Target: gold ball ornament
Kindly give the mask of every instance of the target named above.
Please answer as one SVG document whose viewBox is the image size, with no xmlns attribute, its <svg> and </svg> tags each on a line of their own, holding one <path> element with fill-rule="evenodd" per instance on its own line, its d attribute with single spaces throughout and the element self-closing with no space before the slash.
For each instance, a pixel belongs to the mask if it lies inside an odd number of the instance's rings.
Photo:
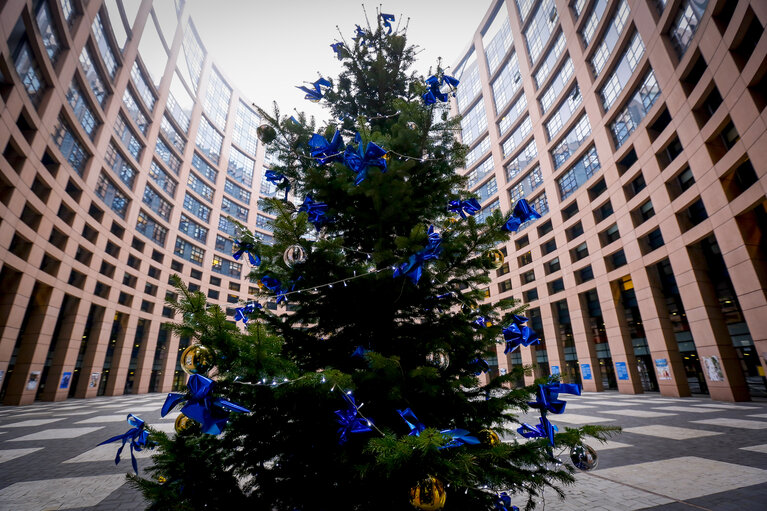
<svg viewBox="0 0 767 511">
<path fill-rule="evenodd" d="M 208 372 L 213 365 L 213 355 L 211 351 L 204 346 L 197 344 L 192 344 L 185 349 L 182 353 L 180 363 L 184 372 L 188 374 L 204 374 Z"/>
<path fill-rule="evenodd" d="M 480 441 L 484 446 L 489 447 L 493 447 L 499 445 L 501 441 L 498 434 L 494 431 L 490 429 L 483 429 L 478 432 L 477 436 Z"/>
<path fill-rule="evenodd" d="M 259 126 L 256 131 L 257 137 L 263 144 L 268 144 L 275 140 L 277 135 L 276 131 L 273 127 L 266 124 L 262 124 L 264 125 Z"/>
<path fill-rule="evenodd" d="M 296 264 L 304 263 L 307 259 L 307 254 L 305 249 L 300 245 L 296 244 L 288 247 L 285 251 L 283 256 L 283 260 L 288 267 L 292 267 Z"/>
<path fill-rule="evenodd" d="M 177 434 L 180 434 L 186 431 L 195 426 L 195 421 L 182 413 L 180 413 L 176 418 L 174 424 L 174 428 Z"/>
<path fill-rule="evenodd" d="M 490 265 L 492 269 L 496 270 L 500 268 L 504 265 L 505 258 L 502 252 L 498 249 L 493 249 L 485 252 L 483 256 L 486 262 Z"/>
<path fill-rule="evenodd" d="M 382 157 L 388 165 L 390 164 L 392 156 L 391 154 L 392 153 L 387 151 Z"/>
<path fill-rule="evenodd" d="M 425 511 L 437 511 L 444 508 L 446 500 L 446 494 L 443 483 L 438 479 L 431 475 L 420 481 L 410 489 L 410 504 L 417 509 Z"/>
<path fill-rule="evenodd" d="M 168 480 L 163 476 L 158 476 L 157 479 L 158 483 L 163 484 Z"/>
</svg>

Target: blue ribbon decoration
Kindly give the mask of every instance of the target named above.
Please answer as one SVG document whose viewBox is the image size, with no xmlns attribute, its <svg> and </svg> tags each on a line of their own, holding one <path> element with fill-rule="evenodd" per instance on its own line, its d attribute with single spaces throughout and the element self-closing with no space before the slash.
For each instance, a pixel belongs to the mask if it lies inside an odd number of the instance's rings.
<svg viewBox="0 0 767 511">
<path fill-rule="evenodd" d="M 358 408 L 352 395 L 346 394 L 343 396 L 350 402 L 350 406 L 345 410 L 338 410 L 334 413 L 338 416 L 337 421 L 341 426 L 337 432 L 339 435 L 339 444 L 342 445 L 348 441 L 348 435 L 351 433 L 360 433 L 372 431 L 367 421 L 358 416 Z"/>
<path fill-rule="evenodd" d="M 486 328 L 487 326 L 487 321 L 485 317 L 483 316 L 478 316 L 472 323 L 472 327 L 476 329 L 482 328 Z"/>
<path fill-rule="evenodd" d="M 449 212 L 460 214 L 461 218 L 466 219 L 466 214 L 473 216 L 481 210 L 481 206 L 476 198 L 471 198 L 466 200 L 454 200 L 450 201 L 447 208 Z"/>
<path fill-rule="evenodd" d="M 259 266 L 261 263 L 261 259 L 259 255 L 255 252 L 256 246 L 253 244 L 248 242 L 244 242 L 240 240 L 235 240 L 236 245 L 237 243 L 238 249 L 233 254 L 234 260 L 239 260 L 245 252 L 247 254 L 250 262 L 252 266 Z"/>
<path fill-rule="evenodd" d="M 298 212 L 306 212 L 308 216 L 308 221 L 313 224 L 318 232 L 329 220 L 325 214 L 329 206 L 325 203 L 314 201 L 311 196 L 307 196 L 302 204 L 299 208 Z"/>
<path fill-rule="evenodd" d="M 337 130 L 329 143 L 323 136 L 317 134 L 313 134 L 308 144 L 311 150 L 311 156 L 317 159 L 318 165 L 323 165 L 330 162 L 343 160 L 342 153 L 343 139 Z"/>
<path fill-rule="evenodd" d="M 243 307 L 236 307 L 235 312 L 234 318 L 235 322 L 242 321 L 245 325 L 248 322 L 250 314 L 254 313 L 257 309 L 261 309 L 262 305 L 256 302 L 251 302 Z"/>
<path fill-rule="evenodd" d="M 481 358 L 475 358 L 471 363 L 471 365 L 475 365 L 476 369 L 474 373 L 475 376 L 478 376 L 483 373 L 487 373 L 489 371 L 490 367 L 487 361 Z"/>
<path fill-rule="evenodd" d="M 550 422 L 544 414 L 540 419 L 539 424 L 535 426 L 525 423 L 524 423 L 516 430 L 520 435 L 526 438 L 547 438 L 551 446 L 555 446 L 554 437 L 554 433 L 558 431 L 558 427 Z"/>
<path fill-rule="evenodd" d="M 448 102 L 448 94 L 441 92 L 441 86 L 446 83 L 452 91 L 460 84 L 459 80 L 448 75 L 443 75 L 440 79 L 433 75 L 424 80 L 429 87 L 429 90 L 421 96 L 426 105 L 435 104 L 438 100 L 442 102 Z"/>
<path fill-rule="evenodd" d="M 423 271 L 423 265 L 426 261 L 438 258 L 442 251 L 440 234 L 434 231 L 434 226 L 430 225 L 428 232 L 428 242 L 425 248 L 410 256 L 407 262 L 403 263 L 394 270 L 393 275 L 394 278 L 404 275 L 409 278 L 414 285 L 418 283 Z"/>
<path fill-rule="evenodd" d="M 537 401 L 527 403 L 530 407 L 539 409 L 543 412 L 544 410 L 555 414 L 562 414 L 565 410 L 566 402 L 558 399 L 560 393 L 576 395 L 581 395 L 581 389 L 579 385 L 565 383 L 554 382 L 545 384 L 539 384 L 537 394 Z"/>
<path fill-rule="evenodd" d="M 288 196 L 291 186 L 290 182 L 286 176 L 280 173 L 270 170 L 265 170 L 265 176 L 266 180 L 276 185 L 280 189 L 284 189 L 285 195 L 283 201 L 287 201 Z"/>
<path fill-rule="evenodd" d="M 463 445 L 477 445 L 481 442 L 475 437 L 470 435 L 469 431 L 462 429 L 454 429 L 450 430 L 442 430 L 440 433 L 453 439 L 445 445 L 438 449 L 442 449 L 462 446 Z"/>
<path fill-rule="evenodd" d="M 341 42 L 337 42 L 330 45 L 333 51 L 336 55 L 339 61 L 343 59 L 342 52 L 342 50 L 345 50 L 344 44 Z"/>
<path fill-rule="evenodd" d="M 395 21 L 395 16 L 390 14 L 388 14 L 380 13 L 380 17 L 383 23 L 384 28 L 385 27 L 389 29 L 388 30 L 387 35 L 391 35 L 392 33 L 393 28 L 392 27 L 391 22 Z"/>
<path fill-rule="evenodd" d="M 202 433 L 216 435 L 221 433 L 229 419 L 229 412 L 250 413 L 250 410 L 230 401 L 217 397 L 213 397 L 212 393 L 215 383 L 210 379 L 198 374 L 192 374 L 187 383 L 187 390 L 186 394 L 174 393 L 169 393 L 163 405 L 161 412 L 162 417 L 168 414 L 179 403 L 186 401 L 180 412 L 201 424 Z"/>
<path fill-rule="evenodd" d="M 135 456 L 134 451 L 141 451 L 142 447 L 152 449 L 155 445 L 148 441 L 149 432 L 145 428 L 145 421 L 132 414 L 127 414 L 127 423 L 132 427 L 126 433 L 112 437 L 98 444 L 99 446 L 122 440 L 122 444 L 118 449 L 115 460 L 115 464 L 118 465 L 121 459 L 121 454 L 126 444 L 129 443 L 131 456 L 132 465 L 135 473 L 138 474 L 137 463 Z"/>
<path fill-rule="evenodd" d="M 321 77 L 313 83 L 313 90 L 305 86 L 295 86 L 306 93 L 305 99 L 315 103 L 319 102 L 322 98 L 324 93 L 321 87 L 330 87 L 333 85 L 326 79 Z"/>
<path fill-rule="evenodd" d="M 368 167 L 375 166 L 380 168 L 382 173 L 387 171 L 387 163 L 383 156 L 388 152 L 371 141 L 365 145 L 361 140 L 361 135 L 357 133 L 355 139 L 358 144 L 356 150 L 352 145 L 348 145 L 344 153 L 343 160 L 346 166 L 356 173 L 355 185 L 359 185 L 367 177 Z"/>
<path fill-rule="evenodd" d="M 407 408 L 403 410 L 396 410 L 399 414 L 406 423 L 410 429 L 409 436 L 420 436 L 420 433 L 426 429 L 426 426 L 418 420 L 414 413 L 410 408 Z"/>
<path fill-rule="evenodd" d="M 361 346 L 357 346 L 353 353 L 352 352 L 351 358 L 363 358 L 366 356 L 365 355 L 370 351 Z"/>
<path fill-rule="evenodd" d="M 355 25 L 356 28 L 355 31 L 356 36 L 352 40 L 359 43 L 360 46 L 364 46 L 367 44 L 366 40 L 370 37 L 369 33 L 360 27 L 360 25 Z"/>
<path fill-rule="evenodd" d="M 511 504 L 511 498 L 507 492 L 501 492 L 498 496 L 495 509 L 497 511 L 519 511 L 518 507 Z"/>
<path fill-rule="evenodd" d="M 518 315 L 513 315 L 512 324 L 502 329 L 502 331 L 506 345 L 504 353 L 514 352 L 520 345 L 526 347 L 540 343 L 540 339 L 534 330 L 524 325 L 529 319 Z"/>
<path fill-rule="evenodd" d="M 278 304 L 284 301 L 288 301 L 286 294 L 291 291 L 295 288 L 295 283 L 289 288 L 283 286 L 281 282 L 276 278 L 268 276 L 264 276 L 261 280 L 261 282 L 265 287 L 271 291 L 276 294 L 276 303 Z"/>
<path fill-rule="evenodd" d="M 525 199 L 519 199 L 516 204 L 511 215 L 502 228 L 503 231 L 516 232 L 521 225 L 523 223 L 533 219 L 541 218 L 541 215 L 534 210 Z"/>
</svg>

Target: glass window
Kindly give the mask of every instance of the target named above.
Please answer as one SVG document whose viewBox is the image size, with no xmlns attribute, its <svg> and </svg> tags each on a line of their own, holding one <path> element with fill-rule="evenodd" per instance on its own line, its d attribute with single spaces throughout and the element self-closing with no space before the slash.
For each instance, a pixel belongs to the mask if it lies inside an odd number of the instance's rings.
<svg viewBox="0 0 767 511">
<path fill-rule="evenodd" d="M 107 94 L 104 82 L 98 70 L 94 65 L 90 52 L 87 46 L 84 46 L 81 52 L 79 59 L 82 68 L 92 92 L 101 106 L 104 107 Z"/>
<path fill-rule="evenodd" d="M 111 28 L 116 40 L 119 49 L 123 49 L 128 37 L 125 27 L 122 20 L 117 2 L 117 0 L 105 0 L 104 3 L 107 13 L 108 24 Z"/>
<path fill-rule="evenodd" d="M 63 157 L 78 174 L 82 176 L 89 155 L 74 134 L 66 120 L 60 115 L 58 123 L 54 130 L 52 138 L 55 144 L 59 149 Z"/>
<path fill-rule="evenodd" d="M 203 262 L 205 251 L 185 240 L 179 236 L 177 236 L 174 250 L 174 254 L 193 263 L 201 266 Z"/>
<path fill-rule="evenodd" d="M 223 137 L 205 117 L 201 117 L 196 140 L 196 144 L 200 151 L 207 156 L 213 161 L 218 163 L 220 155 Z"/>
<path fill-rule="evenodd" d="M 509 137 L 502 144 L 504 158 L 510 155 L 516 150 L 532 131 L 532 124 L 529 116 L 526 116 L 525 118 Z"/>
<path fill-rule="evenodd" d="M 205 51 L 201 44 L 191 21 L 187 25 L 182 43 L 183 54 L 189 76 L 189 80 L 195 91 L 197 90 L 199 84 L 199 80 L 205 56 Z"/>
<path fill-rule="evenodd" d="M 227 178 L 225 181 L 225 192 L 234 198 L 246 204 L 250 202 L 252 193 L 239 186 Z"/>
<path fill-rule="evenodd" d="M 203 243 L 206 242 L 209 230 L 191 219 L 186 215 L 182 213 L 180 218 L 179 231 Z"/>
<path fill-rule="evenodd" d="M 507 181 L 510 181 L 528 166 L 537 156 L 537 148 L 535 143 L 535 139 L 532 139 L 522 151 L 513 159 L 507 164 L 506 169 Z"/>
<path fill-rule="evenodd" d="M 188 187 L 197 193 L 209 202 L 212 202 L 214 190 L 200 179 L 197 175 L 192 172 L 190 172 L 187 184 L 188 184 Z"/>
<path fill-rule="evenodd" d="M 211 210 L 211 208 L 202 204 L 201 202 L 187 192 L 186 191 L 183 205 L 184 209 L 188 211 L 200 219 L 206 222 L 209 222 Z"/>
<path fill-rule="evenodd" d="M 113 182 L 102 173 L 99 176 L 95 189 L 96 194 L 102 199 L 107 206 L 118 214 L 121 218 L 125 218 L 127 207 L 129 200 L 125 194 L 121 192 Z"/>
<path fill-rule="evenodd" d="M 518 8 L 522 23 L 526 19 L 534 3 L 534 0 L 516 0 L 516 4 Z"/>
<path fill-rule="evenodd" d="M 483 38 L 483 43 L 490 73 L 493 74 L 500 64 L 512 44 L 512 36 L 509 21 L 504 10 L 500 9 L 496 15 L 490 28 Z M 485 42 L 485 37 L 492 37 L 489 42 Z M 500 23 L 500 27 L 495 31 L 492 30 Z M 494 35 L 490 36 L 491 32 Z"/>
<path fill-rule="evenodd" d="M 228 234 L 231 236 L 235 236 L 237 231 L 234 222 L 229 220 L 228 218 L 223 215 L 222 214 L 219 218 L 218 228 L 219 230 Z"/>
<path fill-rule="evenodd" d="M 51 20 L 51 14 L 49 5 L 47 0 L 42 0 L 38 5 L 36 17 L 36 22 L 41 35 L 41 39 L 45 48 L 47 54 L 54 65 L 60 52 L 59 36 L 55 27 Z"/>
<path fill-rule="evenodd" d="M 683 0 L 680 5 L 678 13 L 669 31 L 669 36 L 674 47 L 680 57 L 684 55 L 692 40 L 697 30 L 708 3 L 708 0 Z"/>
<path fill-rule="evenodd" d="M 231 216 L 241 221 L 247 222 L 249 211 L 248 209 L 237 204 L 233 202 L 227 197 L 222 198 L 221 210 Z"/>
<path fill-rule="evenodd" d="M 629 81 L 639 61 L 644 53 L 644 45 L 638 33 L 634 33 L 633 37 L 628 47 L 621 57 L 612 73 L 608 78 L 600 93 L 602 97 L 604 111 L 608 111 Z"/>
<path fill-rule="evenodd" d="M 481 211 L 477 213 L 474 217 L 477 223 L 481 223 L 485 221 L 488 216 L 494 211 L 500 208 L 500 203 L 498 198 L 489 204 L 483 207 Z"/>
<path fill-rule="evenodd" d="M 123 97 L 123 102 L 130 116 L 134 121 L 141 132 L 145 135 L 147 130 L 148 122 L 146 117 L 139 107 L 135 97 L 128 87 L 126 87 Z"/>
<path fill-rule="evenodd" d="M 77 81 L 73 80 L 66 96 L 68 102 L 72 108 L 75 117 L 89 137 L 93 139 L 97 125 L 99 124 L 93 111 L 89 105 Z"/>
<path fill-rule="evenodd" d="M 14 64 L 19 77 L 33 104 L 38 105 L 45 87 L 45 81 L 30 46 L 25 37 L 18 46 Z"/>
<path fill-rule="evenodd" d="M 495 104 L 496 108 L 496 112 L 500 112 L 511 100 L 516 91 L 521 87 L 522 83 L 517 54 L 513 53 L 509 60 L 500 73 L 497 79 L 493 82 L 492 86 Z"/>
<path fill-rule="evenodd" d="M 474 108 L 465 115 L 461 122 L 462 135 L 464 144 L 471 145 L 473 141 L 477 139 L 487 128 L 487 120 L 484 108 L 484 101 L 481 99 Z"/>
<path fill-rule="evenodd" d="M 72 0 L 60 0 L 61 7 L 66 21 L 71 23 L 75 13 L 75 9 L 73 7 Z"/>
<path fill-rule="evenodd" d="M 260 123 L 260 117 L 243 102 L 239 101 L 236 113 L 233 134 L 233 139 L 234 143 L 251 155 L 255 155 L 257 150 L 258 141 L 257 134 L 257 129 Z"/>
<path fill-rule="evenodd" d="M 521 94 L 518 100 L 512 105 L 507 114 L 503 116 L 499 122 L 499 127 L 500 135 L 503 136 L 508 130 L 515 123 L 517 119 L 527 111 L 527 99 L 525 94 Z"/>
<path fill-rule="evenodd" d="M 165 68 L 167 64 L 168 56 L 166 48 L 160 36 L 153 19 L 150 15 L 147 19 L 139 43 L 139 54 L 145 67 L 155 86 L 158 86 L 165 72 Z M 122 3 L 126 5 L 127 1 Z M 135 19 L 135 15 L 131 17 Z"/>
<path fill-rule="evenodd" d="M 472 188 L 480 181 L 491 171 L 493 170 L 494 165 L 492 156 L 490 156 L 485 160 L 476 168 L 468 174 L 468 180 L 467 187 Z"/>
<path fill-rule="evenodd" d="M 135 168 L 129 163 L 125 159 L 120 153 L 113 142 L 110 141 L 105 154 L 105 161 L 120 178 L 122 182 L 126 184 L 132 191 L 134 184 L 137 172 Z"/>
<path fill-rule="evenodd" d="M 143 198 L 143 202 L 149 206 L 151 210 L 160 215 L 165 221 L 169 220 L 172 209 L 172 205 L 167 201 L 161 197 L 159 193 L 152 188 L 148 183 L 145 187 Z"/>
<path fill-rule="evenodd" d="M 591 127 L 587 116 L 584 112 L 584 114 L 566 136 L 564 140 L 552 150 L 551 154 L 554 161 L 554 169 L 559 168 L 586 139 L 591 133 Z"/>
<path fill-rule="evenodd" d="M 115 123 L 114 129 L 118 139 L 122 141 L 128 150 L 128 151 L 137 161 L 144 145 L 142 144 L 129 126 L 122 113 L 120 113 Z"/>
<path fill-rule="evenodd" d="M 273 228 L 272 223 L 273 219 L 263 215 L 257 213 L 256 224 L 257 227 L 266 230 L 272 230 Z"/>
<path fill-rule="evenodd" d="M 608 0 L 596 0 L 596 1 L 590 12 L 589 16 L 581 32 L 581 35 L 584 42 L 585 46 L 589 45 L 595 33 L 597 27 L 604 14 Z"/>
<path fill-rule="evenodd" d="M 100 13 L 96 15 L 96 16 L 92 25 L 92 28 L 96 44 L 102 58 L 104 64 L 111 78 L 114 78 L 118 65 L 115 53 L 107 37 Z"/>
<path fill-rule="evenodd" d="M 543 0 L 536 11 L 530 23 L 524 33 L 525 39 L 528 47 L 531 63 L 535 64 L 540 55 L 553 32 L 559 19 L 554 0 Z"/>
<path fill-rule="evenodd" d="M 218 171 L 216 169 L 206 162 L 195 152 L 192 159 L 192 166 L 196 169 L 207 179 L 211 182 L 216 183 Z"/>
<path fill-rule="evenodd" d="M 252 187 L 255 164 L 255 161 L 236 149 L 231 147 L 229 155 L 229 160 L 227 169 L 227 173 L 238 182 L 248 187 Z"/>
<path fill-rule="evenodd" d="M 215 243 L 215 250 L 223 252 L 229 254 L 234 252 L 234 243 L 231 239 L 221 235 L 217 233 Z"/>
<path fill-rule="evenodd" d="M 561 129 L 575 113 L 576 110 L 583 100 L 577 82 L 575 85 L 568 93 L 566 99 L 559 107 L 545 124 L 549 139 L 552 140 Z"/>
<path fill-rule="evenodd" d="M 232 90 L 225 82 L 217 71 L 213 69 L 210 74 L 205 100 L 203 106 L 206 114 L 219 129 L 224 130 L 228 113 Z"/>
<path fill-rule="evenodd" d="M 564 200 L 571 195 L 591 177 L 596 171 L 600 169 L 600 164 L 595 147 L 591 147 L 574 165 L 557 180 L 560 192 L 561 200 Z"/>
<path fill-rule="evenodd" d="M 475 191 L 479 197 L 479 201 L 483 202 L 495 194 L 496 194 L 498 189 L 495 177 L 493 177 Z"/>
<path fill-rule="evenodd" d="M 540 88 L 544 83 L 554 68 L 566 45 L 566 41 L 564 33 L 560 32 L 554 45 L 548 52 L 534 76 L 537 88 Z"/>
<path fill-rule="evenodd" d="M 155 96 L 137 62 L 135 60 L 131 70 L 131 78 L 144 104 L 150 112 L 153 110 L 155 103 Z"/>
<path fill-rule="evenodd" d="M 512 202 L 514 202 L 533 193 L 533 191 L 539 187 L 543 181 L 540 166 L 537 166 L 528 173 L 515 185 L 509 190 L 509 196 Z"/>
<path fill-rule="evenodd" d="M 163 115 L 161 123 L 161 130 L 167 139 L 179 152 L 183 154 L 186 142 L 185 140 L 172 124 L 167 115 Z"/>
<path fill-rule="evenodd" d="M 610 55 L 614 49 L 619 39 L 628 17 L 630 11 L 627 0 L 621 0 L 611 20 L 607 30 L 591 59 L 591 62 L 595 77 L 599 76 Z"/>
<path fill-rule="evenodd" d="M 488 137 L 486 137 L 469 152 L 466 157 L 466 168 L 471 167 L 483 154 L 489 150 L 490 141 Z"/>
<path fill-rule="evenodd" d="M 657 99 L 660 95 L 660 88 L 651 69 L 647 74 L 642 82 L 634 92 L 626 105 L 617 115 L 614 121 L 609 125 L 617 148 L 621 147 L 646 115 Z"/>
<path fill-rule="evenodd" d="M 475 57 L 470 63 L 462 65 L 456 77 L 461 81 L 460 85 L 456 91 L 456 98 L 458 107 L 460 114 L 464 112 L 474 98 L 479 94 L 481 87 L 478 64 Z"/>
<path fill-rule="evenodd" d="M 564 89 L 572 75 L 574 69 L 572 59 L 568 56 L 562 65 L 557 74 L 541 96 L 540 102 L 543 114 L 546 114 L 550 107 L 553 105 L 560 94 Z"/>
<path fill-rule="evenodd" d="M 181 166 L 181 161 L 179 157 L 177 157 L 163 141 L 163 140 L 158 137 L 155 148 L 155 153 L 163 163 L 164 163 L 178 176 Z"/>
<path fill-rule="evenodd" d="M 192 96 L 188 91 L 181 79 L 178 72 L 173 74 L 166 108 L 185 133 L 188 131 L 190 122 L 191 114 L 194 107 L 194 100 Z"/>
<path fill-rule="evenodd" d="M 157 244 L 164 247 L 168 231 L 166 227 L 157 222 L 142 209 L 141 209 L 138 216 L 136 230 L 150 239 Z"/>
<path fill-rule="evenodd" d="M 577 19 L 581 14 L 586 4 L 587 0 L 571 0 L 570 4 L 575 14 L 576 18 Z"/>
<path fill-rule="evenodd" d="M 265 174 L 262 178 L 260 188 L 260 193 L 261 197 L 274 197 L 277 191 L 276 185 L 266 180 Z M 260 209 L 265 210 L 264 207 Z"/>
<path fill-rule="evenodd" d="M 162 189 L 172 197 L 175 197 L 175 192 L 177 188 L 177 182 L 172 178 L 153 160 L 152 160 L 148 174 L 151 179 Z"/>
<path fill-rule="evenodd" d="M 242 264 L 233 262 L 225 259 L 221 256 L 217 254 L 214 254 L 212 270 L 217 273 L 236 278 L 241 278 Z"/>
</svg>

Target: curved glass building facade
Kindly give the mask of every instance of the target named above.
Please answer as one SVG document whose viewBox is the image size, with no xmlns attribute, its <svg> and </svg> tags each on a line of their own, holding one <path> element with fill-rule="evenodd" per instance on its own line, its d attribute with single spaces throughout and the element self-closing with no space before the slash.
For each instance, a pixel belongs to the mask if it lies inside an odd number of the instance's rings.
<svg viewBox="0 0 767 511">
<path fill-rule="evenodd" d="M 587 391 L 615 389 L 628 394 L 654 390 L 671 397 L 703 393 L 720 400 L 747 400 L 752 395 L 764 395 L 767 348 L 767 106 L 767 3 L 756 0 L 495 0 L 451 73 L 461 80 L 453 108 L 462 115 L 462 140 L 470 146 L 465 172 L 471 190 L 480 197 L 485 213 L 499 208 L 508 213 L 516 200 L 524 197 L 543 217 L 522 227 L 503 248 L 507 259 L 487 290 L 489 301 L 513 296 L 527 305 L 531 326 L 540 334 L 542 344 L 504 355 L 500 346 L 493 369 L 503 375 L 511 366 L 536 364 L 536 376 L 560 373 L 566 381 L 581 383 Z"/>
<path fill-rule="evenodd" d="M 176 338 L 160 327 L 173 318 L 164 298 L 175 292 L 168 277 L 178 273 L 191 289 L 203 291 L 211 301 L 229 309 L 248 296 L 247 263 L 232 259 L 232 216 L 270 241 L 270 217 L 259 209 L 259 198 L 275 194 L 273 186 L 263 180 L 263 150 L 255 135 L 260 117 L 207 54 L 182 1 L 120 0 L 10 0 L 0 5 L 0 278 L 0 391 L 5 404 L 22 404 L 34 401 L 170 390 L 184 384 L 177 359 L 189 340 Z"/>
</svg>

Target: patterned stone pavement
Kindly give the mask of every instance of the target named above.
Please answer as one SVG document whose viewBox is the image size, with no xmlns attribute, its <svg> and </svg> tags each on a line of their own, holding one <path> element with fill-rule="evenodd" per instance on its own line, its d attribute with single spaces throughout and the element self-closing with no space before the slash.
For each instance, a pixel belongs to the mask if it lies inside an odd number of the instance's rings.
<svg viewBox="0 0 767 511">
<path fill-rule="evenodd" d="M 625 432 L 604 445 L 592 443 L 599 453 L 599 467 L 590 473 L 578 472 L 576 484 L 566 488 L 567 499 L 563 501 L 552 493 L 546 495 L 538 509 L 549 511 L 572 510 L 621 511 L 644 510 L 661 511 L 743 511 L 767 509 L 767 401 L 736 404 L 714 402 L 707 398 L 672 399 L 652 394 L 633 396 L 609 392 L 579 396 L 562 395 L 568 403 L 565 414 L 551 417 L 560 428 L 587 423 L 622 426 Z M 35 404 L 23 407 L 0 407 L 0 511 L 36 511 L 60 509 L 93 510 L 141 510 L 147 505 L 138 493 L 126 484 L 125 473 L 131 469 L 129 453 L 124 452 L 120 465 L 113 464 L 117 445 L 97 446 L 104 439 L 127 431 L 126 414 L 134 412 L 156 428 L 172 432 L 175 413 L 161 420 L 158 412 L 166 395 L 150 394 Z M 148 466 L 150 453 L 139 453 L 139 468 Z M 521 419 L 537 423 L 535 414 Z M 559 455 L 564 460 L 570 458 L 566 452 Z"/>
</svg>

